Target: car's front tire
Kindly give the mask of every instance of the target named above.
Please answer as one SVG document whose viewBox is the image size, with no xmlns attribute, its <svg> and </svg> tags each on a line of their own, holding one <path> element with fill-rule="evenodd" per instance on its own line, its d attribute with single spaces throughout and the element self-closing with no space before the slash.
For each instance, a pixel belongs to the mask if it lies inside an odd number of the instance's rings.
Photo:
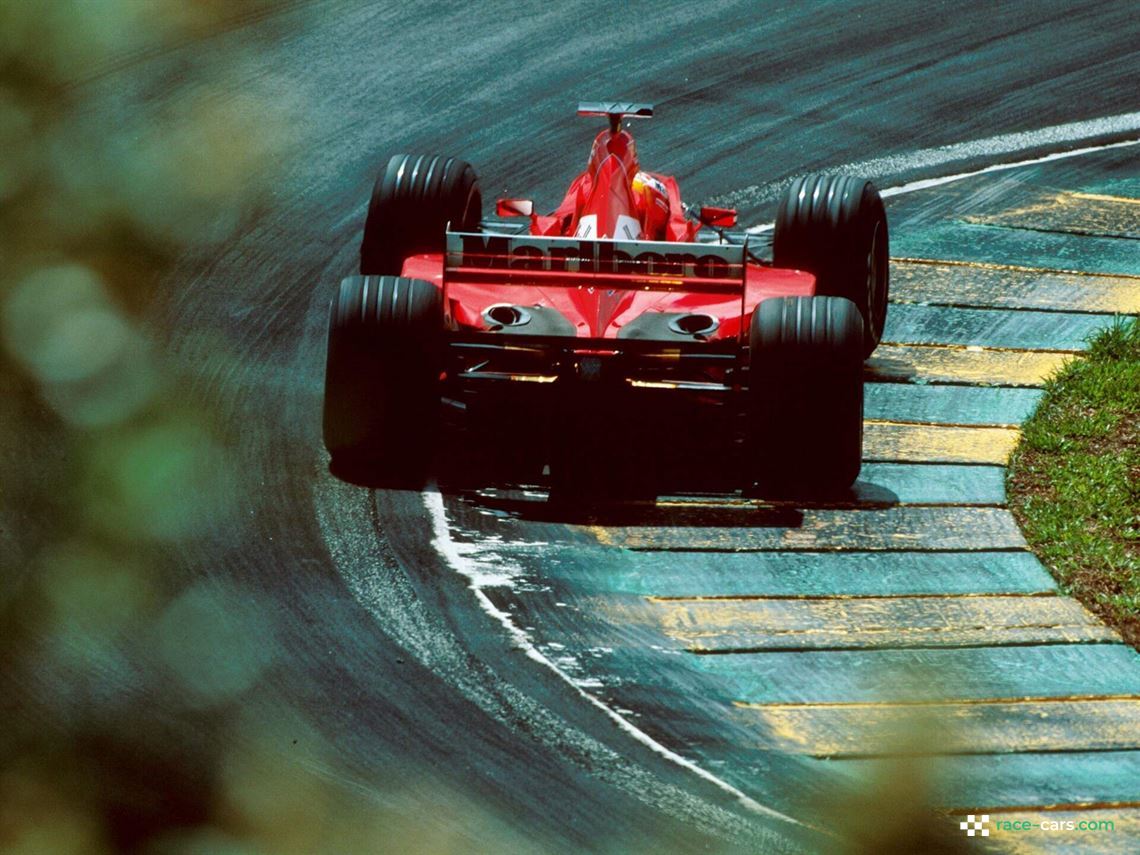
<svg viewBox="0 0 1140 855">
<path fill-rule="evenodd" d="M 777 212 L 773 242 L 774 263 L 778 267 L 806 270 L 817 276 L 817 294 L 847 298 L 854 303 L 864 319 L 862 356 L 868 357 L 881 340 L 886 318 L 889 293 L 889 238 L 885 208 L 878 191 L 870 181 L 849 176 L 812 175 L 795 180 L 786 193 Z"/>
<path fill-rule="evenodd" d="M 401 275 L 404 258 L 419 253 L 443 251 L 446 227 L 456 232 L 478 232 L 482 210 L 482 196 L 478 177 L 469 163 L 455 158 L 437 156 L 400 154 L 391 157 L 375 183 L 371 197 L 360 250 L 360 273 L 367 275 Z"/>
</svg>

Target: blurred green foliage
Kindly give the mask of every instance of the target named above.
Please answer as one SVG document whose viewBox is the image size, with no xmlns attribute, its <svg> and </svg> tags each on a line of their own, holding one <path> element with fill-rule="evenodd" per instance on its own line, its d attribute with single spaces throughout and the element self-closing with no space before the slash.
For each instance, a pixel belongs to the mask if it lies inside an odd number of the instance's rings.
<svg viewBox="0 0 1140 855">
<path fill-rule="evenodd" d="M 180 256 L 223 243 L 262 204 L 288 151 L 287 116 L 272 95 L 230 83 L 227 75 L 260 58 L 256 39 L 214 45 L 200 60 L 193 48 L 230 27 L 296 5 L 269 0 L 0 0 L 0 393 L 5 399 L 0 428 L 0 851 L 51 855 L 129 851 L 162 853 L 375 852 L 384 840 L 405 851 L 466 851 L 469 832 L 492 825 L 507 850 L 524 846 L 487 813 L 426 774 L 416 778 L 449 822 L 423 823 L 427 810 L 397 781 L 389 792 L 361 792 L 310 726 L 274 700 L 263 684 L 271 662 L 273 619 L 252 592 L 217 581 L 184 582 L 173 570 L 172 557 L 215 529 L 240 534 L 229 450 L 213 414 L 169 367 L 142 314 Z M 180 50 L 179 75 L 163 76 L 152 61 Z M 149 90 L 162 97 L 144 111 L 132 93 Z"/>
</svg>

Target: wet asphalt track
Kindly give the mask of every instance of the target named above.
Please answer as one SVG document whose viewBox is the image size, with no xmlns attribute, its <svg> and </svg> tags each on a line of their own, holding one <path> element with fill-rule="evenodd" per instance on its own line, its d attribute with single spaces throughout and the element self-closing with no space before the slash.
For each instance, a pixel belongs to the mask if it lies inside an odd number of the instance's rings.
<svg viewBox="0 0 1140 855">
<path fill-rule="evenodd" d="M 377 167 L 394 151 L 453 153 L 471 160 L 479 170 L 487 198 L 506 191 L 552 205 L 583 160 L 595 127 L 572 116 L 578 98 L 625 95 L 658 103 L 658 119 L 637 126 L 643 163 L 678 175 L 689 200 L 741 193 L 743 222 L 768 219 L 764 187 L 803 171 L 1136 110 L 1137 26 L 1131 3 L 810 4 L 787 6 L 733 2 L 631 8 L 611 3 L 558 4 L 525 11 L 506 2 L 460 11 L 441 4 L 296 6 L 304 26 L 275 49 L 283 97 L 301 101 L 305 153 L 280 186 L 273 204 L 221 251 L 186 259 L 154 313 L 173 352 L 239 431 L 243 505 L 248 521 L 240 531 L 219 532 L 181 559 L 188 576 L 235 580 L 271 605 L 275 664 L 271 688 L 313 720 L 363 788 L 386 786 L 405 774 L 412 790 L 423 769 L 452 782 L 508 819 L 536 848 L 579 852 L 665 839 L 673 849 L 734 843 L 748 848 L 819 848 L 818 834 L 742 808 L 732 796 L 638 744 L 597 709 L 513 647 L 502 628 L 477 607 L 464 579 L 443 566 L 418 492 L 373 492 L 333 480 L 318 439 L 326 303 L 339 277 L 353 269 L 366 196 Z M 655 737 L 691 753 L 760 802 L 785 812 L 819 804 L 828 784 L 802 758 L 746 748 L 750 736 L 700 702 L 705 676 L 665 676 L 665 687 L 642 695 L 645 710 L 675 702 L 676 719 L 650 721 Z M 649 635 L 617 614 L 565 620 L 542 591 L 524 607 L 539 610 L 526 624 L 585 650 L 618 635 L 630 650 L 613 668 L 632 687 L 660 667 L 638 647 Z M 1124 154 L 1037 174 L 1048 187 L 1096 185 L 1100 170 L 1135 176 L 1136 158 Z M 938 190 L 903 198 L 890 211 L 896 236 L 947 215 Z M 1017 207 L 1030 192 L 1014 172 L 972 185 L 972 202 Z M 583 576 L 612 582 L 609 564 L 633 553 L 589 552 Z M 648 569 L 613 566 L 614 574 L 665 572 L 663 562 Z M 870 175 L 884 186 L 922 175 Z M 985 165 L 986 152 L 950 171 Z M 542 539 L 550 527 L 537 522 L 527 537 Z M 469 830 L 475 849 L 494 844 Z"/>
</svg>

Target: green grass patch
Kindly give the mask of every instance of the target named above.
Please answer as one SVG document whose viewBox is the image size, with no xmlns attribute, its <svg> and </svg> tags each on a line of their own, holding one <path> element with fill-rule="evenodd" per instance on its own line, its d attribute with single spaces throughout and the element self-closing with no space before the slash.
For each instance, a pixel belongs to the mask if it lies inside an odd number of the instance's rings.
<svg viewBox="0 0 1140 855">
<path fill-rule="evenodd" d="M 1121 319 L 1091 340 L 1086 357 L 1071 362 L 1049 381 L 1038 409 L 1023 428 L 1023 437 L 1011 460 L 1007 476 L 1010 504 L 1032 549 L 1049 568 L 1064 589 L 1121 632 L 1127 642 L 1140 648 L 1140 318 Z"/>
</svg>

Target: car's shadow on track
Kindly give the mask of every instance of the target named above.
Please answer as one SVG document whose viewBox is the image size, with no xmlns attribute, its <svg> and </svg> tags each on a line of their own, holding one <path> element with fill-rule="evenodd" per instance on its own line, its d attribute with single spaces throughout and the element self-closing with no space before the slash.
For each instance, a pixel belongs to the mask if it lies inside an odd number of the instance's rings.
<svg viewBox="0 0 1140 855">
<path fill-rule="evenodd" d="M 912 364 L 897 356 L 888 356 L 878 353 L 867 360 L 864 365 L 864 382 L 881 382 L 904 383 L 913 381 L 917 377 L 917 372 Z"/>
<path fill-rule="evenodd" d="M 531 522 L 579 525 L 729 528 L 800 528 L 807 511 L 884 509 L 900 504 L 899 497 L 886 487 L 862 479 L 850 488 L 837 493 L 796 496 L 767 494 L 760 484 L 742 491 L 733 489 L 729 480 L 669 484 L 667 489 L 642 485 L 631 489 L 565 493 L 550 489 L 549 484 L 486 480 L 461 467 L 446 467 L 438 473 L 438 488 L 443 494 L 496 513 Z M 335 477 L 350 484 L 376 490 L 421 491 L 436 482 L 436 477 L 396 472 L 359 462 L 330 464 L 329 471 Z"/>
<path fill-rule="evenodd" d="M 607 499 L 560 496 L 540 486 L 503 485 L 477 488 L 444 483 L 440 491 L 484 509 L 525 521 L 579 525 L 727 528 L 799 528 L 807 511 L 883 509 L 900 504 L 898 496 L 884 487 L 860 480 L 850 489 L 836 495 L 805 497 L 766 497 L 754 491 L 650 496 L 633 499 Z"/>
<path fill-rule="evenodd" d="M 686 502 L 674 504 L 649 500 L 617 501 L 610 502 L 561 500 L 547 497 L 521 498 L 509 493 L 489 495 L 487 491 L 461 491 L 459 496 L 485 509 L 507 514 L 524 521 L 581 525 L 683 527 L 799 527 L 803 520 L 803 511 L 791 506 L 762 506 L 747 502 L 728 504 L 732 497 L 726 497 L 724 504 Z"/>
</svg>

